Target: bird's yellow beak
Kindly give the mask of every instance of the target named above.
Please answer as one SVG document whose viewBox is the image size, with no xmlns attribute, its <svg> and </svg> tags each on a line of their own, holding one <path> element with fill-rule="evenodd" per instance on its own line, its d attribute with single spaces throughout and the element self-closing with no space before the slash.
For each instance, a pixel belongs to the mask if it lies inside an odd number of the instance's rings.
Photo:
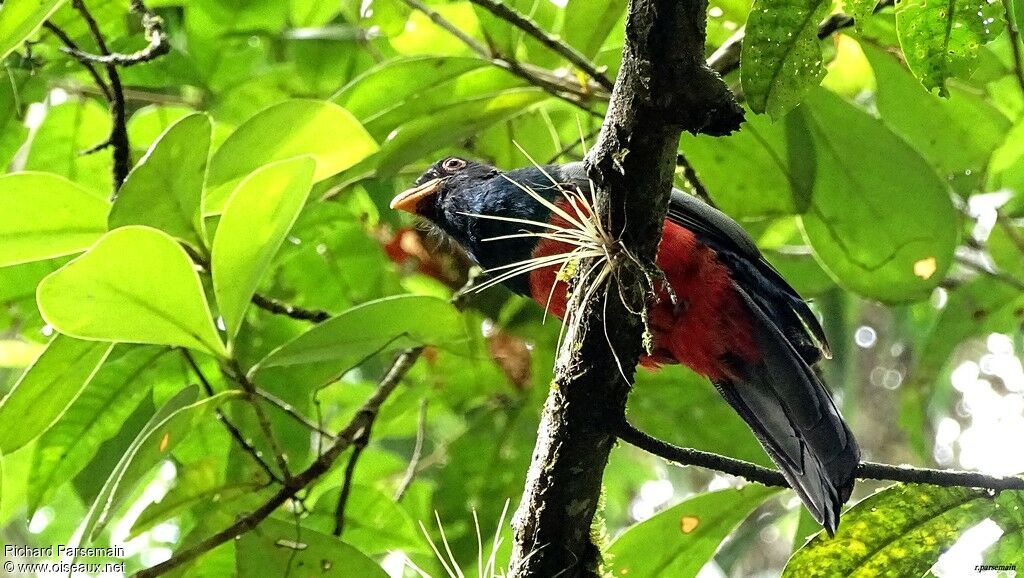
<svg viewBox="0 0 1024 578">
<path fill-rule="evenodd" d="M 436 193 L 440 187 L 443 179 L 439 178 L 435 178 L 413 188 L 407 189 L 393 198 L 390 203 L 390 208 L 405 211 L 413 214 L 417 213 L 417 207 L 420 201 L 425 198 Z"/>
</svg>

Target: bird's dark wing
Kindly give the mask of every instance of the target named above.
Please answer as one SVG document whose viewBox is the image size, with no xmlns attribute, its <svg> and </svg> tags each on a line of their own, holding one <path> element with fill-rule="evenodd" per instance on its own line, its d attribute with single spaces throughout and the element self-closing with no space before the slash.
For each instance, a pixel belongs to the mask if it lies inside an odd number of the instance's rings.
<svg viewBox="0 0 1024 578">
<path fill-rule="evenodd" d="M 830 356 L 828 344 L 821 325 L 806 303 L 796 291 L 762 255 L 754 242 L 739 224 L 720 211 L 677 189 L 673 189 L 667 220 L 693 231 L 701 241 L 716 250 L 722 260 L 730 269 L 734 279 L 768 314 L 809 364 L 816 362 L 821 355 Z"/>
<path fill-rule="evenodd" d="M 673 189 L 667 219 L 695 233 L 700 241 L 716 250 L 725 264 L 730 268 L 734 279 L 754 300 L 760 304 L 808 364 L 814 364 L 821 356 L 830 357 L 831 353 L 822 327 L 807 304 L 796 291 L 762 255 L 755 243 L 741 226 L 723 212 L 678 189 Z M 545 171 L 560 182 L 572 182 L 586 189 L 589 185 L 583 162 L 562 164 L 545 166 Z"/>
</svg>

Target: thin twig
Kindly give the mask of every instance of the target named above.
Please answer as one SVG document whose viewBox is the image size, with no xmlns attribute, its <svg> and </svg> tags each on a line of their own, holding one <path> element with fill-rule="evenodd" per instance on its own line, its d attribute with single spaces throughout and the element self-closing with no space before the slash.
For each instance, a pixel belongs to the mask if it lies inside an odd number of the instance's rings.
<svg viewBox="0 0 1024 578">
<path fill-rule="evenodd" d="M 170 46 L 167 41 L 167 37 L 163 29 L 163 21 L 140 0 L 129 0 L 129 10 L 133 13 L 140 14 L 144 31 L 148 44 L 145 48 L 130 54 L 112 53 L 101 47 L 101 54 L 97 55 L 86 52 L 74 46 L 67 46 L 61 50 L 83 63 L 94 63 L 127 67 L 150 61 L 169 52 Z"/>
<path fill-rule="evenodd" d="M 525 15 L 497 0 L 469 0 L 473 3 L 485 9 L 498 18 L 521 30 L 548 48 L 561 56 L 592 78 L 603 87 L 609 91 L 613 89 L 614 83 L 604 72 L 600 70 L 581 53 L 571 46 L 564 42 L 557 36 L 547 32 Z"/>
<path fill-rule="evenodd" d="M 685 465 L 693 465 L 740 477 L 769 486 L 790 487 L 780 472 L 737 459 L 674 445 L 646 434 L 624 420 L 620 425 L 616 434 L 621 440 L 662 458 Z M 857 478 L 885 481 L 926 484 L 947 487 L 970 487 L 997 490 L 1024 489 L 1024 478 L 993 476 L 968 471 L 944 470 L 862 462 L 857 469 Z"/>
<path fill-rule="evenodd" d="M 959 255 L 955 255 L 956 261 L 963 266 L 980 274 L 985 275 L 1021 290 L 1024 290 L 1024 281 L 1016 278 L 1001 271 L 994 270 L 981 263 L 978 263 L 969 258 Z"/>
<path fill-rule="evenodd" d="M 423 445 L 426 433 L 427 415 L 428 400 L 424 397 L 420 402 L 415 445 L 408 465 L 404 475 L 394 495 L 394 502 L 400 502 L 411 485 L 416 475 L 422 455 Z"/>
<path fill-rule="evenodd" d="M 712 207 L 717 207 L 711 197 L 709 192 L 706 187 L 697 175 L 695 170 L 686 157 L 682 153 L 678 153 L 676 163 L 683 171 L 683 175 L 692 188 L 696 196 Z"/>
<path fill-rule="evenodd" d="M 108 142 L 113 148 L 113 188 L 112 199 L 116 197 L 117 193 L 127 176 L 131 166 L 131 152 L 129 139 L 127 131 L 124 92 L 117 66 L 112 63 L 104 63 L 105 69 L 110 82 L 110 107 L 112 119 L 112 126 L 110 135 L 104 143 L 100 143 L 88 150 L 95 152 L 105 147 Z M 101 54 L 106 55 L 111 54 L 98 24 L 82 0 L 73 0 L 72 5 L 80 14 L 85 22 Z"/>
<path fill-rule="evenodd" d="M 84 61 L 79 61 L 90 75 L 100 91 L 108 102 L 113 98 L 109 87 L 92 62 Z M 48 21 L 43 23 L 43 27 L 53 34 L 69 49 L 74 50 L 79 50 L 78 46 L 70 36 L 60 28 Z"/>
<path fill-rule="evenodd" d="M 260 427 L 280 470 L 286 481 L 291 478 L 291 473 L 287 463 L 287 458 L 274 433 L 268 416 L 263 408 L 261 399 L 256 390 L 255 386 L 249 379 L 236 360 L 230 360 L 230 369 L 234 379 L 241 387 L 246 394 L 249 402 L 253 409 Z"/>
<path fill-rule="evenodd" d="M 297 410 L 290 404 L 268 392 L 257 387 L 255 390 L 256 395 L 265 400 L 278 409 L 305 427 L 314 432 L 329 439 L 333 439 L 334 436 Z"/>
<path fill-rule="evenodd" d="M 219 407 L 215 412 L 217 418 L 224 426 L 232 437 L 251 458 L 261 467 L 271 480 L 283 485 L 283 481 L 262 458 L 259 451 L 229 419 Z M 214 389 L 191 354 L 187 349 L 183 348 L 179 350 L 194 374 L 197 376 L 206 394 L 211 397 L 215 394 Z"/>
<path fill-rule="evenodd" d="M 375 413 L 394 391 L 403 378 L 422 353 L 423 347 L 417 347 L 405 351 L 399 355 L 375 391 L 359 410 L 351 421 L 337 436 L 335 442 L 306 469 L 290 479 L 277 493 L 252 512 L 241 517 L 227 528 L 190 547 L 183 549 L 166 561 L 136 573 L 133 578 L 152 578 L 162 575 L 191 561 L 222 544 L 226 543 L 251 530 L 299 492 L 317 480 L 333 466 L 339 456 L 349 447 L 366 426 L 367 416 Z"/>
<path fill-rule="evenodd" d="M 372 428 L 377 417 L 375 413 L 367 418 L 365 427 L 352 443 L 353 450 L 345 469 L 343 481 L 335 511 L 335 524 L 333 535 L 339 537 L 343 534 L 345 522 L 345 512 L 350 494 L 354 477 L 355 468 L 370 439 Z"/>
<path fill-rule="evenodd" d="M 1006 17 L 1009 40 L 1011 45 L 1014 62 L 1014 68 L 1019 87 L 1024 93 L 1024 55 L 1022 55 L 1021 38 L 1020 31 L 1017 26 L 1014 8 L 1011 0 L 1003 0 L 1003 3 Z"/>
<path fill-rule="evenodd" d="M 584 135 L 579 141 L 573 140 L 568 144 L 564 146 L 551 157 L 545 164 L 552 164 L 558 161 L 562 157 L 571 153 L 578 147 L 584 146 L 582 141 L 592 141 L 597 135 L 601 129 L 597 128 Z"/>
<path fill-rule="evenodd" d="M 579 86 L 553 74 L 549 71 L 530 65 L 519 62 L 512 57 L 500 54 L 482 45 L 434 10 L 418 0 L 401 0 L 407 5 L 423 13 L 434 23 L 460 40 L 476 53 L 493 64 L 508 71 L 553 96 L 571 104 L 594 116 L 601 117 L 600 113 L 589 108 L 585 102 L 591 99 L 606 99 L 607 95 L 600 94 L 591 90 L 581 90 Z"/>
<path fill-rule="evenodd" d="M 257 293 L 252 296 L 252 303 L 258 307 L 274 314 L 286 316 L 295 319 L 319 323 L 327 320 L 332 316 L 329 312 L 318 310 L 307 309 L 292 305 Z"/>
</svg>

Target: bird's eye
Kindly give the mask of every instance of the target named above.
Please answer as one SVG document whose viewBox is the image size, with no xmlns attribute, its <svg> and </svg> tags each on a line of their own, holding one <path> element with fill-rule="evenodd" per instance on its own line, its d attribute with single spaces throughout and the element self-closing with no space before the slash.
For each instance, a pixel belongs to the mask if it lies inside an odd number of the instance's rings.
<svg viewBox="0 0 1024 578">
<path fill-rule="evenodd" d="M 462 159 L 454 157 L 452 157 L 443 161 L 442 168 L 447 171 L 452 172 L 458 171 L 466 167 L 467 162 Z"/>
</svg>

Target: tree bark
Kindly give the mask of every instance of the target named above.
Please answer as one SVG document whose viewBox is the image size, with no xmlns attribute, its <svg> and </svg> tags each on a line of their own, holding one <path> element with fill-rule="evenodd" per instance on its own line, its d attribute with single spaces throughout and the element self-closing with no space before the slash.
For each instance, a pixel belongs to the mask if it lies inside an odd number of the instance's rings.
<svg viewBox="0 0 1024 578">
<path fill-rule="evenodd" d="M 744 115 L 725 84 L 704 62 L 706 4 L 704 0 L 631 0 L 628 11 L 622 64 L 597 144 L 587 157 L 589 175 L 596 185 L 598 210 L 630 251 L 641 261 L 653 264 L 671 189 L 679 138 L 682 130 L 719 136 L 737 129 Z M 543 414 L 523 499 L 514 518 L 514 543 L 509 575 L 519 578 L 597 578 L 601 561 L 600 547 L 593 538 L 592 524 L 600 502 L 602 478 L 618 425 L 624 420 L 626 401 L 632 382 L 621 374 L 632 375 L 639 358 L 644 328 L 641 317 L 622 304 L 618 296 L 599 295 L 581 305 L 580 324 L 567 332 L 556 364 L 554 380 Z"/>
</svg>

